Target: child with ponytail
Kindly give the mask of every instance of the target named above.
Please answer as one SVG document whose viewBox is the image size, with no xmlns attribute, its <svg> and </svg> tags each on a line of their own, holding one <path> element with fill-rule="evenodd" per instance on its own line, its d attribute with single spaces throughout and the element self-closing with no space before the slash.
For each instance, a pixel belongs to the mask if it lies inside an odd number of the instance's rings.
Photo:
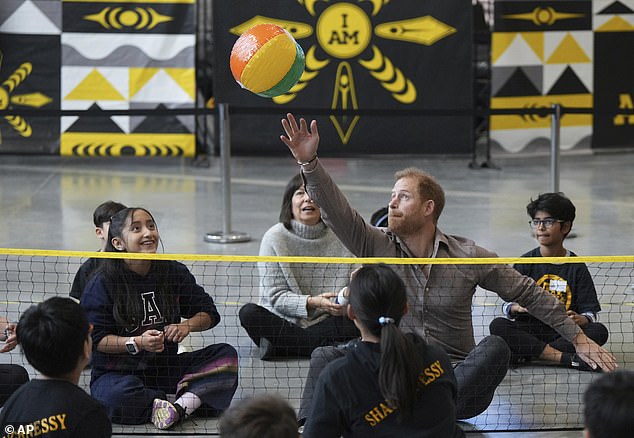
<svg viewBox="0 0 634 438">
<path fill-rule="evenodd" d="M 456 407 L 457 385 L 450 359 L 441 348 L 428 344 L 418 336 L 403 333 L 398 326 L 403 315 L 408 311 L 407 298 L 403 281 L 391 268 L 383 264 L 363 266 L 354 274 L 349 286 L 349 304 L 346 313 L 359 329 L 362 337 L 345 356 L 331 363 L 322 371 L 317 382 L 311 410 L 304 428 L 303 437 L 384 437 L 405 436 L 428 437 L 461 437 L 465 435 L 456 422 Z"/>
</svg>

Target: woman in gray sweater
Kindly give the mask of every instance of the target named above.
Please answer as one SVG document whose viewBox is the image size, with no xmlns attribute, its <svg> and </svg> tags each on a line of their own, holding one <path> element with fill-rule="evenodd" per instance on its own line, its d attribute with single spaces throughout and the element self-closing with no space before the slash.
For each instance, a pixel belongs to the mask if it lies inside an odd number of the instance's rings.
<svg viewBox="0 0 634 438">
<path fill-rule="evenodd" d="M 242 325 L 256 345 L 260 347 L 260 358 L 264 360 L 282 357 L 309 357 L 313 349 L 320 346 L 344 342 L 360 336 L 355 326 L 345 315 L 345 305 L 338 303 L 337 295 L 347 284 L 355 265 L 351 264 L 276 262 L 262 262 L 258 264 L 260 276 L 260 304 L 249 303 L 240 308 L 239 317 Z M 259 256 L 353 257 L 321 219 L 320 209 L 306 194 L 300 174 L 291 179 L 285 189 L 278 223 L 271 227 L 262 237 Z"/>
</svg>

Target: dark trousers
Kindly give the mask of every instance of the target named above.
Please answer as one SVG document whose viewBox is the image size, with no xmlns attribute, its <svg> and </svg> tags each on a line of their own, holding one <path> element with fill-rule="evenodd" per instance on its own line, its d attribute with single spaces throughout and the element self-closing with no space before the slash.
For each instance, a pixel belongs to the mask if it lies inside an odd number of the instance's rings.
<svg viewBox="0 0 634 438">
<path fill-rule="evenodd" d="M 471 418 L 484 412 L 489 406 L 493 398 L 495 391 L 506 375 L 509 366 L 510 350 L 504 340 L 496 336 L 487 336 L 481 340 L 462 362 L 458 363 L 454 368 L 454 373 L 456 377 L 458 390 L 457 403 L 457 419 L 461 420 Z"/>
<path fill-rule="evenodd" d="M 457 419 L 465 419 L 473 417 L 485 411 L 491 402 L 496 389 L 505 376 L 508 369 L 510 352 L 508 346 L 501 338 L 494 336 L 488 336 L 481 341 L 469 354 L 464 361 L 455 366 L 454 371 L 457 382 L 458 393 L 457 402 Z M 309 417 L 314 391 L 319 375 L 326 365 L 336 359 L 345 355 L 349 347 L 343 346 L 341 347 L 324 347 L 315 349 L 311 356 L 310 367 L 300 403 L 298 418 L 300 420 Z"/>
<path fill-rule="evenodd" d="M 274 347 L 274 357 L 309 357 L 314 349 L 321 346 L 330 345 L 344 342 L 360 336 L 359 332 L 354 323 L 345 316 L 331 316 L 316 324 L 303 328 L 282 318 L 263 307 L 253 303 L 248 303 L 239 310 L 239 317 L 241 324 L 255 344 L 259 346 L 261 338 L 266 338 Z"/>
<path fill-rule="evenodd" d="M 499 336 L 506 341 L 511 350 L 511 364 L 538 358 L 544 349 L 548 345 L 562 352 L 575 353 L 575 348 L 573 344 L 563 338 L 552 328 L 530 315 L 520 315 L 514 320 L 500 317 L 493 320 L 490 324 L 490 334 Z M 608 329 L 602 324 L 594 321 L 582 329 L 587 336 L 599 345 L 604 345 L 608 338 Z"/>
<path fill-rule="evenodd" d="M 23 384 L 29 381 L 29 377 L 27 371 L 22 366 L 15 364 L 0 364 L 0 407 L 4 405 L 8 398 Z"/>
<path fill-rule="evenodd" d="M 238 362 L 237 353 L 233 347 L 228 344 L 215 344 L 196 351 L 174 355 L 158 356 L 156 361 L 146 370 L 139 372 L 110 371 L 100 375 L 91 384 L 91 395 L 104 405 L 112 422 L 120 424 L 142 424 L 150 421 L 152 406 L 154 398 L 166 399 L 166 393 L 174 393 L 177 397 L 186 392 L 190 392 L 198 396 L 203 403 L 196 415 L 217 415 L 228 407 L 236 390 L 238 381 Z"/>
</svg>

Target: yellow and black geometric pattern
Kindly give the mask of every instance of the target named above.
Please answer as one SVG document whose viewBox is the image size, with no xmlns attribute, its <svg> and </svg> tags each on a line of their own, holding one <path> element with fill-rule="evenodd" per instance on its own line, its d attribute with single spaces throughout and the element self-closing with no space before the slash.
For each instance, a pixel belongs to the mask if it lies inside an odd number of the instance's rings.
<svg viewBox="0 0 634 438">
<path fill-rule="evenodd" d="M 0 16 L 0 109 L 7 112 L 0 119 L 0 153 L 16 153 L 23 154 L 56 153 L 58 149 L 59 133 L 59 118 L 37 116 L 32 113 L 40 109 L 54 111 L 60 108 L 59 92 L 61 15 L 55 13 L 56 5 L 50 2 L 46 8 L 42 3 L 23 0 L 3 0 L 0 8 L 3 12 Z M 61 9 L 61 2 L 57 9 Z"/>
<path fill-rule="evenodd" d="M 634 29 L 634 0 L 555 1 L 499 1 L 495 3 L 495 23 L 492 38 L 492 91 L 491 108 L 547 108 L 554 104 L 571 107 L 586 108 L 596 114 L 565 114 L 561 120 L 561 148 L 566 149 L 591 142 L 593 147 L 632 146 L 633 133 L 627 119 L 618 114 L 618 108 L 628 109 L 634 81 L 628 73 L 634 70 L 634 50 L 632 36 Z M 514 152 L 522 150 L 526 145 L 539 138 L 550 138 L 551 116 L 519 116 L 495 116 L 491 118 L 491 138 L 505 149 Z"/>
<path fill-rule="evenodd" d="M 491 108 L 547 108 L 556 103 L 563 106 L 592 108 L 593 74 L 593 42 L 591 1 L 520 1 L 516 2 L 496 2 L 495 30 L 492 36 L 492 89 Z M 521 150 L 526 144 L 539 137 L 550 137 L 550 116 L 541 117 L 536 115 L 491 116 L 491 138 L 507 150 L 515 152 Z M 580 142 L 588 139 L 592 132 L 592 116 L 588 114 L 567 114 L 561 120 L 561 142 L 564 149 L 573 147 Z"/>
<path fill-rule="evenodd" d="M 63 60 L 61 89 L 63 109 L 91 109 L 85 116 L 63 118 L 60 151 L 62 155 L 91 156 L 193 156 L 195 152 L 194 116 L 172 116 L 161 114 L 161 109 L 190 108 L 195 106 L 196 90 L 194 63 L 195 31 L 194 24 L 195 0 L 116 1 L 64 0 L 64 31 L 62 35 Z M 99 110 L 128 110 L 148 110 L 148 116 L 99 116 Z"/>
<path fill-rule="evenodd" d="M 195 68 L 195 0 L 2 0 L 0 19 L 0 109 L 7 112 L 0 125 L 0 153 L 56 153 L 81 156 L 192 156 L 196 153 L 194 116 L 173 115 L 165 109 L 194 108 L 196 97 Z M 104 110 L 136 110 L 136 116 L 99 114 Z M 73 110 L 82 115 L 60 117 L 55 110 Z M 50 109 L 45 117 L 34 114 L 33 109 Z M 25 115 L 19 114 L 21 109 L 33 111 Z"/>
</svg>

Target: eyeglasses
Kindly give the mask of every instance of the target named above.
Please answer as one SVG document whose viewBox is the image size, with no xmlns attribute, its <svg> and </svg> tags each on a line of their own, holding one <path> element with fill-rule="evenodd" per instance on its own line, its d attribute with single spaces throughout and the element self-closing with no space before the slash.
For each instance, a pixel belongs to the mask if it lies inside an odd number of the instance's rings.
<svg viewBox="0 0 634 438">
<path fill-rule="evenodd" d="M 551 218 L 547 218 L 545 219 L 533 219 L 528 222 L 530 227 L 534 229 L 539 228 L 541 224 L 542 225 L 547 229 L 551 228 L 555 223 L 562 223 L 566 221 L 564 221 Z"/>
</svg>

